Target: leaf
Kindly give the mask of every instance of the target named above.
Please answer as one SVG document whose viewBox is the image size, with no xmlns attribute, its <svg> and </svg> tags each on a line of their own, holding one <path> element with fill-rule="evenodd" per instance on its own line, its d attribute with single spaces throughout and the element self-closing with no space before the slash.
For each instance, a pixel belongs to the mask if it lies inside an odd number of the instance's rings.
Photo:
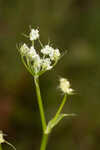
<svg viewBox="0 0 100 150">
<path fill-rule="evenodd" d="M 65 117 L 77 116 L 74 114 L 60 114 L 56 117 L 55 117 L 49 121 L 49 122 L 45 131 L 45 134 L 49 134 L 54 127 Z"/>
</svg>

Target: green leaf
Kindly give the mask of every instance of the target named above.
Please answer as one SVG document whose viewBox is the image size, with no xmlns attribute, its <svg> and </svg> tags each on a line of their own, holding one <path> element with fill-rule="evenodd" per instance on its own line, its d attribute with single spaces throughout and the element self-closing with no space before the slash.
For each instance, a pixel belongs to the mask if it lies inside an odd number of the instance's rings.
<svg viewBox="0 0 100 150">
<path fill-rule="evenodd" d="M 49 122 L 45 131 L 45 134 L 49 134 L 54 127 L 65 117 L 69 117 L 76 116 L 75 114 L 60 114 L 56 117 L 55 117 L 49 121 Z"/>
</svg>

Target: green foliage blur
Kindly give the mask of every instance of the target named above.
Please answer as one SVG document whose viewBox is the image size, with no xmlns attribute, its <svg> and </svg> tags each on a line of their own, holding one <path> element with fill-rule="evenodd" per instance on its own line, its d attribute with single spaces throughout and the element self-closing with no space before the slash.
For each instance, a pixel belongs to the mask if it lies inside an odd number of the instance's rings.
<svg viewBox="0 0 100 150">
<path fill-rule="evenodd" d="M 63 111 L 65 113 L 75 113 L 79 115 L 77 117 L 65 119 L 54 129 L 49 139 L 47 150 L 68 150 L 66 149 L 75 150 L 96 150 L 100 149 L 100 78 L 100 0 L 27 0 L 11 0 L 7 1 L 1 0 L 0 3 L 0 129 L 9 135 L 5 138 L 17 147 L 17 150 L 39 150 L 40 143 L 42 134 L 40 118 L 37 102 L 33 80 L 33 77 L 27 72 L 22 63 L 18 52 L 16 46 L 17 45 L 27 40 L 21 35 L 24 33 L 26 34 L 29 30 L 29 26 L 34 28 L 39 27 L 42 41 L 45 45 L 49 41 L 54 47 L 58 47 L 63 52 L 67 52 L 54 69 L 46 73 L 40 77 L 40 84 L 47 121 L 54 116 L 63 96 L 58 87 L 59 83 L 59 78 L 62 77 L 68 78 L 71 83 L 71 87 L 76 90 L 76 94 L 68 97 L 68 100 Z M 10 147 L 3 145 L 4 150 L 5 149 Z"/>
</svg>

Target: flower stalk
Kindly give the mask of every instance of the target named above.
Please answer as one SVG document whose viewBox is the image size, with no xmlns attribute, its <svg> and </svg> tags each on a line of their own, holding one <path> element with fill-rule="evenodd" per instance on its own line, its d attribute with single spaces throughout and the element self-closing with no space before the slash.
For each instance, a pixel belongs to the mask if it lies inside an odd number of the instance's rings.
<svg viewBox="0 0 100 150">
<path fill-rule="evenodd" d="M 65 104 L 67 99 L 67 95 L 65 94 L 59 108 L 54 118 L 54 119 L 58 119 L 57 118 L 61 112 Z"/>
<path fill-rule="evenodd" d="M 34 77 L 34 78 L 36 89 L 37 98 L 40 112 L 41 119 L 43 132 L 44 134 L 46 127 L 46 121 L 44 112 L 42 100 L 41 95 L 39 84 L 39 78 L 38 77 Z"/>
<path fill-rule="evenodd" d="M 39 78 L 38 77 L 34 77 L 35 84 L 36 88 L 36 91 L 38 103 L 40 113 L 41 119 L 42 124 L 43 134 L 41 145 L 40 150 L 45 150 L 46 148 L 48 138 L 48 134 L 45 134 L 45 131 L 47 127 L 46 125 L 46 121 L 44 112 L 42 100 L 41 95 L 39 84 Z"/>
</svg>

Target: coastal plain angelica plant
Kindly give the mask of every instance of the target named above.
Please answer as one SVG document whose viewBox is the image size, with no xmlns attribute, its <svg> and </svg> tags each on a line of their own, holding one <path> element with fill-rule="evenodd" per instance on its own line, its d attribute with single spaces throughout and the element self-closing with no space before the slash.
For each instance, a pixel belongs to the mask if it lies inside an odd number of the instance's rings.
<svg viewBox="0 0 100 150">
<path fill-rule="evenodd" d="M 61 113 L 64 105 L 66 101 L 67 97 L 67 95 L 72 95 L 74 91 L 70 86 L 71 86 L 69 81 L 68 80 L 64 78 L 60 78 L 60 84 L 59 86 L 61 90 L 64 94 L 64 96 L 59 107 L 57 112 L 51 120 L 47 123 L 46 120 L 43 105 L 42 100 L 41 93 L 39 85 L 39 77 L 47 71 L 52 69 L 57 63 L 61 57 L 63 55 L 59 52 L 61 51 L 57 48 L 54 48 L 48 44 L 44 46 L 40 40 L 40 36 L 39 31 L 38 29 L 30 29 L 30 31 L 29 35 L 26 35 L 26 36 L 29 40 L 31 43 L 31 45 L 26 45 L 28 44 L 24 43 L 18 48 L 19 54 L 20 52 L 21 59 L 24 65 L 30 74 L 33 76 L 36 89 L 36 92 L 37 98 L 40 114 L 42 126 L 43 134 L 40 150 L 45 150 L 47 145 L 48 137 L 50 134 L 53 128 L 66 116 L 66 117 L 70 116 L 74 116 L 74 114 L 65 114 Z M 41 47 L 41 49 L 37 51 L 35 47 L 35 42 L 37 39 Z"/>
</svg>

